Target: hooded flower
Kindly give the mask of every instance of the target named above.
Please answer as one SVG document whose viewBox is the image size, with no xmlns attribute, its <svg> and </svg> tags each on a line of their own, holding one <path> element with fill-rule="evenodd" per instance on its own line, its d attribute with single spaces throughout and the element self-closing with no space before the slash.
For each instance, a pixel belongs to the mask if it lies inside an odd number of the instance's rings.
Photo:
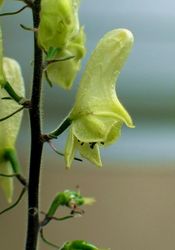
<svg viewBox="0 0 175 250">
<path fill-rule="evenodd" d="M 18 133 L 20 126 L 22 116 L 22 112 L 20 112 L 11 117 L 10 118 L 0 122 L 0 173 L 8 175 L 13 174 L 13 170 L 11 165 L 9 161 L 4 156 L 7 150 L 15 151 L 15 144 Z M 24 96 L 24 82 L 21 74 L 21 70 L 19 64 L 15 60 L 8 58 L 3 58 L 3 73 L 7 80 L 16 91 L 20 95 Z M 12 100 L 2 99 L 4 97 L 8 97 L 7 93 L 4 89 L 0 89 L 0 119 L 12 113 L 17 110 L 19 106 L 16 102 Z M 0 177 L 0 185 L 4 191 L 6 197 L 9 203 L 11 202 L 13 193 L 13 179 L 5 177 Z"/>
<path fill-rule="evenodd" d="M 47 73 L 47 77 L 49 81 L 62 87 L 66 89 L 71 88 L 73 82 L 80 68 L 81 60 L 85 54 L 85 35 L 83 27 L 80 28 L 78 16 L 79 0 L 41 0 L 41 7 L 40 18 L 41 20 L 38 29 L 38 42 L 41 48 L 45 49 L 46 55 L 46 62 L 51 51 L 55 51 L 50 59 L 50 55 L 49 57 L 48 65 L 46 69 Z"/>
<path fill-rule="evenodd" d="M 82 57 L 85 55 L 85 45 L 84 47 L 85 41 L 85 34 L 83 28 L 81 28 L 79 32 L 74 38 L 70 40 L 65 48 L 60 52 L 56 53 L 55 57 L 51 59 L 56 59 L 70 57 L 72 56 L 72 58 L 65 60 L 52 63 L 47 67 L 47 71 L 48 77 L 50 81 L 57 84 L 66 89 L 69 89 L 72 85 L 78 71 L 79 71 Z"/>
<path fill-rule="evenodd" d="M 38 41 L 41 47 L 46 51 L 48 51 L 50 47 L 62 49 L 65 46 L 67 42 L 68 41 L 78 33 L 79 29 L 78 11 L 79 5 L 79 0 L 42 0 L 41 2 L 40 23 L 38 29 Z"/>
<path fill-rule="evenodd" d="M 133 45 L 133 35 L 129 30 L 123 29 L 116 29 L 108 33 L 101 39 L 93 53 L 87 65 L 84 73 L 82 77 L 76 98 L 75 104 L 69 115 L 69 119 L 72 121 L 65 149 L 65 158 L 67 167 L 70 167 L 76 151 L 79 150 L 80 154 L 87 159 L 98 166 L 102 165 L 100 157 L 99 147 L 103 145 L 109 145 L 119 138 L 123 122 L 129 127 L 134 127 L 131 118 L 125 109 L 119 101 L 116 94 L 115 87 L 115 83 Z"/>
</svg>

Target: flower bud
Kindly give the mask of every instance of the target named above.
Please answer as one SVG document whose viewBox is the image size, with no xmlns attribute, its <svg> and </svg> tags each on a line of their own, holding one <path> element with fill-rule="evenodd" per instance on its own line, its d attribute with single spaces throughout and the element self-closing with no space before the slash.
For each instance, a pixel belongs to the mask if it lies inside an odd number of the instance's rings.
<svg viewBox="0 0 175 250">
<path fill-rule="evenodd" d="M 64 243 L 64 245 L 59 249 L 62 250 L 102 250 L 102 249 L 95 246 L 90 243 L 83 240 L 73 240 L 75 241 L 71 241 Z"/>
<path fill-rule="evenodd" d="M 93 204 L 95 200 L 92 198 L 87 197 L 83 197 L 79 192 L 77 192 L 69 190 L 64 190 L 66 191 L 57 194 L 52 203 L 48 211 L 47 215 L 48 217 L 52 217 L 55 213 L 59 206 L 65 206 L 70 208 L 74 208 L 83 205 L 89 205 Z"/>
</svg>

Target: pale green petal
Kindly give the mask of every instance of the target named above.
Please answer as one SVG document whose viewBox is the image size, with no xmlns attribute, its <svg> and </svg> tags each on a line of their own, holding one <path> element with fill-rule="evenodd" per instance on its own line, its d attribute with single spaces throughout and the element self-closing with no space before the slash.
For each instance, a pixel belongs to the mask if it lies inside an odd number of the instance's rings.
<svg viewBox="0 0 175 250">
<path fill-rule="evenodd" d="M 106 113 L 109 112 L 113 113 L 123 121 L 129 126 L 131 127 L 133 126 L 132 121 L 129 115 L 119 101 L 116 95 L 115 87 L 115 83 L 118 76 L 125 62 L 132 47 L 133 41 L 133 36 L 131 32 L 125 29 L 118 29 L 110 32 L 105 35 L 100 41 L 89 60 L 84 73 L 81 80 L 76 99 L 75 105 L 70 116 L 74 117 L 78 113 L 82 112 L 82 111 L 91 113 L 92 112 L 97 113 L 102 111 Z"/>
<path fill-rule="evenodd" d="M 72 130 L 74 135 L 82 142 L 106 142 L 108 134 L 109 134 L 114 124 L 119 123 L 117 122 L 116 121 L 116 117 L 99 115 L 95 115 L 91 114 L 93 115 L 85 115 L 74 120 L 72 124 Z"/>
<path fill-rule="evenodd" d="M 89 143 L 84 143 L 82 146 L 82 143 L 77 141 L 76 144 L 78 148 L 81 155 L 88 160 L 94 164 L 99 167 L 103 166 L 102 165 L 100 154 L 99 148 L 98 144 L 95 144 L 92 149 L 91 146 Z"/>
<path fill-rule="evenodd" d="M 83 143 L 76 138 L 73 133 L 71 127 L 67 140 L 65 150 L 65 157 L 66 165 L 69 169 L 71 167 L 74 157 L 76 150 L 78 150 L 82 156 L 90 161 L 99 167 L 102 166 L 100 155 L 99 148 L 98 144 L 95 144 L 92 148 L 91 144 L 87 143 Z"/>
<path fill-rule="evenodd" d="M 85 54 L 85 34 L 83 28 L 81 28 L 80 31 L 77 36 L 76 36 L 71 40 L 70 40 L 65 48 L 62 52 L 58 52 L 53 59 L 58 59 L 62 57 L 66 57 L 73 56 L 73 58 L 65 61 L 55 62 L 57 63 L 51 63 L 47 68 L 47 73 L 49 80 L 53 83 L 57 84 L 66 89 L 70 89 L 76 77 L 78 71 L 79 71 L 81 64 L 81 60 L 82 58 Z"/>
<path fill-rule="evenodd" d="M 76 137 L 78 139 L 82 142 L 99 142 L 104 141 L 106 134 L 106 127 L 104 123 L 99 119 L 92 115 L 88 115 L 86 116 L 80 117 L 80 118 L 73 121 L 72 125 L 72 129 L 73 133 Z"/>
<path fill-rule="evenodd" d="M 111 127 L 111 128 L 108 134 L 104 145 L 106 146 L 111 144 L 119 138 L 121 134 L 122 122 L 115 122 Z"/>
<path fill-rule="evenodd" d="M 41 47 L 42 47 L 47 51 L 50 47 L 59 48 L 63 48 L 69 39 L 75 35 L 78 31 L 79 29 L 79 25 L 78 14 L 77 14 L 79 6 L 78 1 L 68 0 L 51 0 L 53 1 L 47 0 L 42 0 L 41 3 L 41 8 L 40 17 L 41 19 L 38 30 L 38 41 Z"/>
<path fill-rule="evenodd" d="M 79 70 L 80 66 L 80 61 L 76 61 L 73 59 L 69 59 L 68 61 L 64 61 L 55 63 L 49 65 L 47 71 L 49 80 L 54 84 L 56 84 L 65 89 L 70 89 L 75 79 L 76 75 Z"/>
<path fill-rule="evenodd" d="M 8 119 L 3 121 L 4 122 L 0 122 L 0 149 L 3 148 L 13 147 L 15 143 L 16 139 L 20 126 L 22 115 L 23 112 L 19 112 L 13 116 Z M 18 63 L 14 60 L 9 58 L 4 58 L 3 60 L 3 64 L 4 72 L 6 76 L 7 80 L 15 90 L 19 96 L 24 96 L 24 82 L 21 73 L 20 67 Z M 1 98 L 3 97 L 7 97 L 8 95 L 6 91 L 2 89 L 1 89 L 0 93 L 0 118 L 2 118 L 10 114 L 18 109 L 19 109 L 19 105 L 15 102 L 11 100 L 2 100 Z"/>
<path fill-rule="evenodd" d="M 67 140 L 65 148 L 65 159 L 67 168 L 70 168 L 72 164 L 72 162 L 74 158 L 76 147 L 76 141 L 75 143 L 76 138 L 74 136 L 72 132 L 72 129 L 70 129 Z"/>
<path fill-rule="evenodd" d="M 115 106 L 115 110 L 112 110 L 113 108 L 111 107 L 111 111 L 110 111 L 108 106 L 108 110 L 109 111 L 105 110 L 105 107 L 101 109 L 101 111 L 100 112 L 100 108 L 97 104 L 96 112 L 95 110 L 94 115 L 102 116 L 107 117 L 115 118 L 117 122 L 118 121 L 121 121 L 125 123 L 128 127 L 133 128 L 135 127 L 132 120 L 131 116 L 129 114 L 120 102 L 118 100 L 118 104 L 119 105 Z M 102 108 L 102 105 L 101 106 Z"/>
<path fill-rule="evenodd" d="M 12 201 L 13 193 L 13 178 L 7 177 L 9 178 L 5 177 L 1 177 L 0 175 L 0 185 L 4 192 L 6 198 L 9 203 L 13 202 Z M 3 174 L 9 175 L 13 174 L 13 171 L 11 166 L 9 162 L 0 162 L 0 173 Z"/>
</svg>

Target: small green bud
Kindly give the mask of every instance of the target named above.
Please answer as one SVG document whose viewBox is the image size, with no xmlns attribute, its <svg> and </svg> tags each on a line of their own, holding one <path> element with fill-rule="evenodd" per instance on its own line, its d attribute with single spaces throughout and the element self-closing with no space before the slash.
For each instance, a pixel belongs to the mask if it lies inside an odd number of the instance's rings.
<svg viewBox="0 0 175 250">
<path fill-rule="evenodd" d="M 78 11 L 79 5 L 79 1 L 77 0 L 42 0 L 41 2 L 40 21 L 41 19 L 38 29 L 38 42 L 41 47 L 47 52 L 50 47 L 57 48 L 63 48 L 67 43 L 67 41 L 76 35 L 79 29 Z"/>
<path fill-rule="evenodd" d="M 73 209 L 78 206 L 85 205 L 89 205 L 93 204 L 95 200 L 92 198 L 84 197 L 78 192 L 73 191 L 69 190 L 64 190 L 66 191 L 57 194 L 52 203 L 47 213 L 48 218 L 49 217 L 52 217 L 55 213 L 59 206 L 65 206 L 70 208 Z"/>
<path fill-rule="evenodd" d="M 70 241 L 65 243 L 60 249 L 61 250 L 102 250 L 102 249 L 95 246 L 90 243 L 83 240 L 73 240 L 75 241 Z"/>
</svg>

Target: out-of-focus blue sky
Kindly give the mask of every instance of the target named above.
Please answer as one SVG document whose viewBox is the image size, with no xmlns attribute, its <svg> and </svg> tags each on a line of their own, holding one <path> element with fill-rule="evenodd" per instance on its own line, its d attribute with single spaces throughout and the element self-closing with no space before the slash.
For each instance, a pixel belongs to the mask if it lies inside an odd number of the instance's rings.
<svg viewBox="0 0 175 250">
<path fill-rule="evenodd" d="M 82 68 L 84 68 L 86 62 L 97 42 L 107 31 L 117 28 L 127 28 L 131 30 L 135 37 L 135 44 L 132 52 L 119 78 L 117 86 L 117 93 L 121 102 L 122 102 L 132 116 L 136 126 L 134 129 L 123 128 L 122 136 L 117 143 L 108 148 L 103 151 L 103 158 L 106 163 L 110 159 L 115 165 L 119 161 L 128 165 L 131 164 L 149 165 L 153 163 L 160 163 L 164 165 L 170 165 L 175 163 L 175 65 L 174 61 L 175 55 L 175 2 L 171 0 L 142 1 L 136 0 L 110 0 L 106 1 L 102 0 L 81 0 L 80 14 L 81 24 L 85 26 L 85 30 L 87 34 L 87 55 L 83 63 Z M 5 55 L 16 59 L 21 63 L 26 83 L 28 95 L 30 90 L 33 52 L 32 45 L 32 32 L 23 31 L 18 25 L 21 23 L 27 26 L 32 26 L 30 11 L 26 10 L 24 12 L 14 17 L 4 17 L 1 22 L 3 27 L 3 32 L 5 43 Z M 57 121 L 65 116 L 69 111 L 73 102 L 81 73 L 78 76 L 73 90 L 66 92 L 55 85 L 51 90 L 47 85 L 43 91 L 45 116 L 45 130 L 54 129 L 57 125 Z M 23 4 L 10 0 L 6 2 L 3 10 L 8 11 L 17 9 Z M 22 144 L 25 143 L 24 138 L 24 129 L 20 140 Z M 60 142 L 64 141 L 64 135 Z"/>
</svg>

